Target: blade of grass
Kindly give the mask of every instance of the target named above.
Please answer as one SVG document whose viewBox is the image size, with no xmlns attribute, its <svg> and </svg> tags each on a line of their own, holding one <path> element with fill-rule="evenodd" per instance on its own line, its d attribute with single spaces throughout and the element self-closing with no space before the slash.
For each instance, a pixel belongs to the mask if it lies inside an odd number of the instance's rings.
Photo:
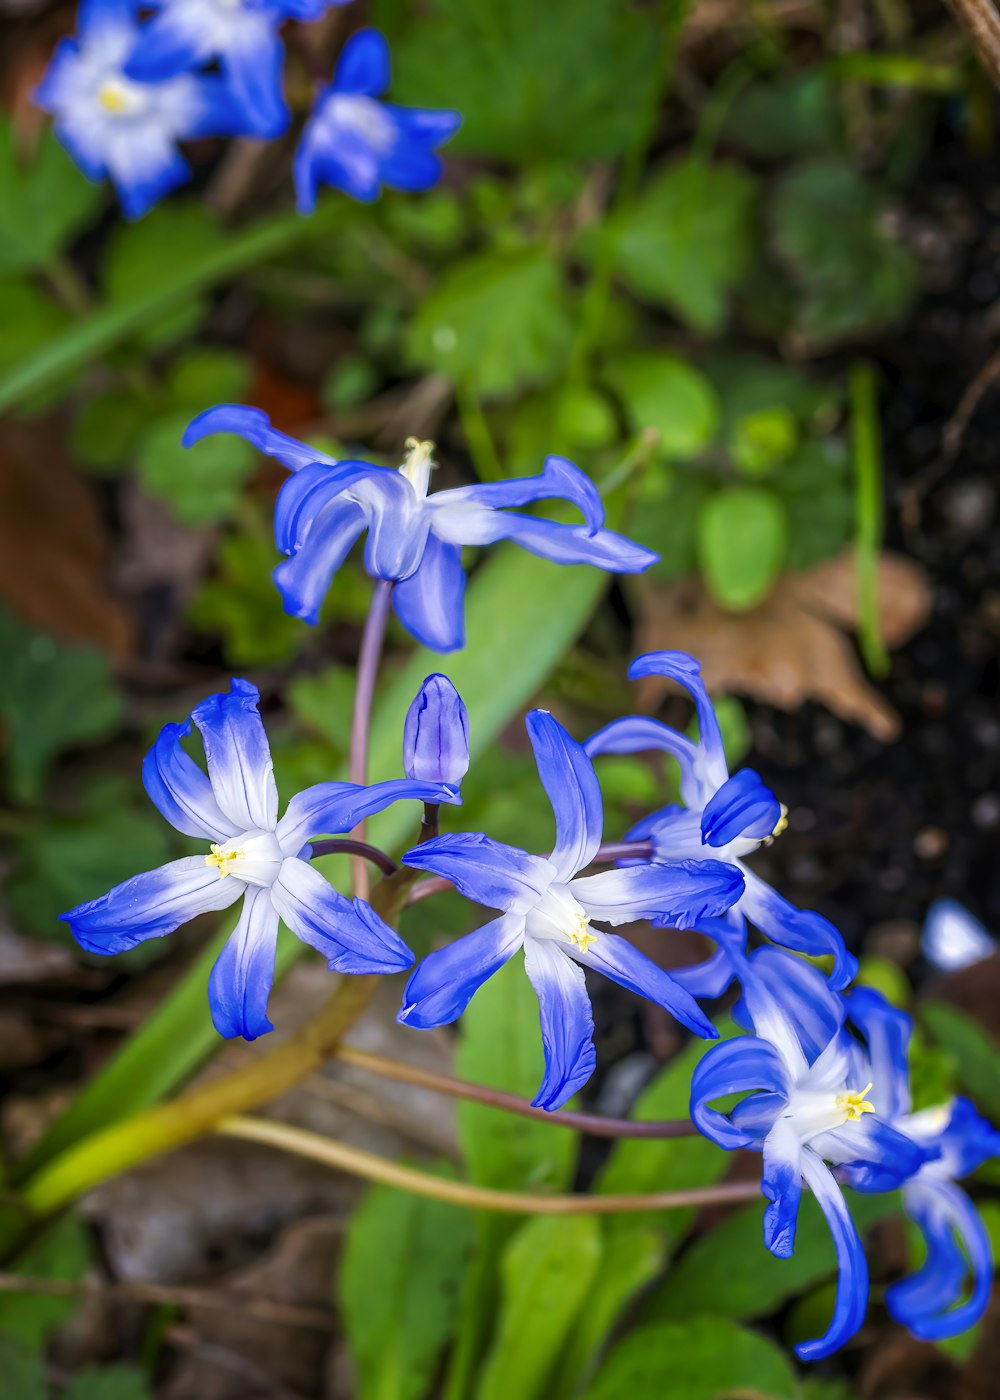
<svg viewBox="0 0 1000 1400">
<path fill-rule="evenodd" d="M 884 676 L 889 668 L 889 656 L 880 633 L 877 594 L 878 580 L 877 573 L 883 538 L 884 508 L 884 491 L 876 379 L 872 367 L 859 363 L 851 369 L 850 391 L 855 477 L 855 548 L 858 603 L 858 637 L 866 666 L 873 676 Z"/>
</svg>

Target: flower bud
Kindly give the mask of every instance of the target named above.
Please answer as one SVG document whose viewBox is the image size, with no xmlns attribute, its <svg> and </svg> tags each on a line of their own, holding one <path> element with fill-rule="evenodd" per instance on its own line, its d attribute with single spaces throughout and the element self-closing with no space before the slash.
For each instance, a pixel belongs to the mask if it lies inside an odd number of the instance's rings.
<svg viewBox="0 0 1000 1400">
<path fill-rule="evenodd" d="M 403 757 L 404 771 L 409 778 L 429 782 L 438 782 L 458 787 L 469 766 L 468 717 L 465 705 L 451 681 L 445 675 L 435 674 L 426 679 L 408 710 L 404 725 L 403 742 Z"/>
</svg>

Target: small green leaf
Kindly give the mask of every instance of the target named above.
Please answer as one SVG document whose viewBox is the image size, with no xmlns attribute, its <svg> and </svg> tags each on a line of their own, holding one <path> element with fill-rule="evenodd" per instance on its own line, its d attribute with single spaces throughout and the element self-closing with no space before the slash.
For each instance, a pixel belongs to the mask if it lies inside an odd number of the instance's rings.
<svg viewBox="0 0 1000 1400">
<path fill-rule="evenodd" d="M 110 243 L 105 270 L 105 287 L 109 303 L 122 306 L 142 297 L 161 281 L 164 268 L 203 262 L 223 247 L 227 236 L 204 204 L 198 201 L 174 199 L 160 205 L 138 222 L 118 225 Z M 149 348 L 159 348 L 183 338 L 199 323 L 204 303 L 200 297 L 194 297 L 137 329 L 137 338 Z"/>
<path fill-rule="evenodd" d="M 666 456 L 683 458 L 697 455 L 707 447 L 715 435 L 719 420 L 719 405 L 712 386 L 699 372 L 677 357 L 656 352 L 637 351 L 616 358 L 608 368 L 608 380 L 623 400 L 632 428 L 637 431 L 651 427 L 658 432 L 662 450 Z"/>
<path fill-rule="evenodd" d="M 798 441 L 798 426 L 792 413 L 784 407 L 757 411 L 740 419 L 735 425 L 730 447 L 734 460 L 746 474 L 754 476 L 768 473 L 793 451 Z"/>
<path fill-rule="evenodd" d="M 757 192 L 753 177 L 736 166 L 684 160 L 672 164 L 652 179 L 637 204 L 613 220 L 616 271 L 636 294 L 666 306 L 698 331 L 717 331 L 725 320 L 729 298 L 751 266 L 755 244 L 754 218 Z"/>
<path fill-rule="evenodd" d="M 152 1392 L 143 1372 L 130 1366 L 117 1365 L 108 1367 L 90 1368 L 77 1374 L 63 1394 L 62 1400 L 152 1400 Z"/>
<path fill-rule="evenodd" d="M 615 1348 L 587 1391 L 586 1400 L 712 1400 L 739 1393 L 761 1400 L 798 1400 L 798 1386 L 794 1371 L 782 1351 L 763 1337 L 716 1316 L 702 1316 L 680 1325 L 661 1325 L 639 1329 Z"/>
<path fill-rule="evenodd" d="M 6 729 L 6 768 L 9 788 L 17 801 L 32 802 L 40 796 L 51 761 L 58 753 L 102 739 L 115 730 L 123 708 L 105 656 L 94 648 L 64 645 L 34 630 L 0 607 L 0 648 L 5 662 L 0 683 L 0 714 Z"/>
<path fill-rule="evenodd" d="M 45 130 L 31 163 L 21 161 L 15 148 L 13 127 L 7 118 L 0 120 L 0 188 L 4 192 L 0 204 L 0 271 L 41 268 L 65 247 L 94 216 L 106 194 L 79 171 L 59 142 L 51 128 Z"/>
<path fill-rule="evenodd" d="M 251 376 L 250 365 L 244 355 L 221 347 L 196 346 L 186 350 L 173 362 L 167 380 L 167 393 L 172 407 L 179 411 L 186 411 L 193 415 L 216 403 L 230 403 L 242 400 L 248 389 Z"/>
<path fill-rule="evenodd" d="M 254 469 L 257 459 L 253 447 L 235 434 L 222 434 L 207 438 L 186 450 L 180 442 L 190 414 L 172 414 L 157 421 L 142 438 L 137 449 L 136 467 L 146 486 L 169 504 L 178 521 L 191 526 L 215 523 L 229 517 L 240 496 L 243 484 Z"/>
<path fill-rule="evenodd" d="M 331 369 L 324 381 L 322 389 L 323 400 L 330 408 L 341 411 L 359 406 L 373 396 L 380 384 L 380 375 L 372 361 L 359 355 L 341 357 Z"/>
<path fill-rule="evenodd" d="M 588 1292 L 596 1276 L 601 1256 L 601 1233 L 598 1221 L 592 1216 L 563 1217 L 540 1216 L 523 1225 L 506 1245 L 501 1262 L 502 1288 L 499 1321 L 493 1345 L 484 1365 L 476 1400 L 535 1400 L 548 1395 L 549 1377 L 565 1341 L 581 1309 L 587 1305 Z"/>
<path fill-rule="evenodd" d="M 110 472 L 125 467 L 129 462 L 148 421 L 149 410 L 142 400 L 126 390 L 111 389 L 88 397 L 82 405 L 73 425 L 71 441 L 73 451 L 87 467 L 99 472 Z"/>
<path fill-rule="evenodd" d="M 781 571 L 788 551 L 788 520 L 784 503 L 778 495 L 762 488 L 730 487 L 714 493 L 702 505 L 697 522 L 698 554 L 710 592 L 720 605 L 733 611 L 748 610 L 767 596 Z"/>
<path fill-rule="evenodd" d="M 632 535 L 637 541 L 658 552 L 661 557 L 649 572 L 660 578 L 672 580 L 694 573 L 697 569 L 697 519 L 700 511 L 712 492 L 712 478 L 698 469 L 674 468 L 660 461 L 654 461 L 644 474 L 639 490 L 639 499 L 632 527 Z"/>
<path fill-rule="evenodd" d="M 410 1195 L 388 1187 L 372 1186 L 349 1224 L 338 1289 L 348 1341 L 360 1378 L 359 1400 L 420 1400 L 431 1392 L 438 1361 L 453 1327 L 473 1240 L 473 1220 L 469 1213 L 449 1204 Z"/>
<path fill-rule="evenodd" d="M 12 1272 L 30 1277 L 75 1283 L 81 1280 L 90 1262 L 91 1253 L 88 1235 L 78 1217 L 66 1214 L 47 1228 L 19 1257 Z M 6 1292 L 0 1296 L 0 1335 L 13 1338 L 31 1350 L 43 1347 L 50 1333 L 63 1323 L 79 1306 L 78 1299 L 44 1295 L 37 1292 Z"/>
<path fill-rule="evenodd" d="M 838 127 L 837 109 L 827 76 L 821 71 L 782 74 L 774 80 L 757 82 L 736 96 L 725 125 L 726 139 L 739 149 L 761 159 L 778 161 L 831 145 L 836 139 Z"/>
<path fill-rule="evenodd" d="M 504 396 L 531 384 L 543 383 L 558 376 L 568 353 L 572 332 L 567 296 L 558 263 L 545 252 L 532 250 L 513 253 L 489 252 L 471 258 L 452 268 L 422 305 L 410 327 L 409 354 L 421 368 L 447 375 L 485 397 Z"/>
</svg>

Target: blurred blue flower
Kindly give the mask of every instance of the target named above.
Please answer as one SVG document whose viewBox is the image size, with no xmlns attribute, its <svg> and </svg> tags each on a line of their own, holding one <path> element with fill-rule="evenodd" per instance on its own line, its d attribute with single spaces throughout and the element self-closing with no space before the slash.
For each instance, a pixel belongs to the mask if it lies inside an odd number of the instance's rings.
<svg viewBox="0 0 1000 1400">
<path fill-rule="evenodd" d="M 448 677 L 435 673 L 426 679 L 408 710 L 404 723 L 403 744 L 403 768 L 408 778 L 428 782 L 439 782 L 458 788 L 469 767 L 469 727 L 467 710 L 458 692 Z"/>
<path fill-rule="evenodd" d="M 332 5 L 346 4 L 350 0 L 151 0 L 147 8 L 156 10 L 126 68 L 127 76 L 140 81 L 159 81 L 212 61 L 220 62 L 234 101 L 241 114 L 240 133 L 268 139 L 278 136 L 287 128 L 290 114 L 282 90 L 284 50 L 278 31 L 285 19 L 316 20 Z"/>
<path fill-rule="evenodd" d="M 744 768 L 730 778 L 717 716 L 700 675 L 699 663 L 685 652 L 657 650 L 634 660 L 628 673 L 632 680 L 653 674 L 669 677 L 684 687 L 695 701 L 699 728 L 699 742 L 650 717 L 634 716 L 612 721 L 586 742 L 588 755 L 631 753 L 649 748 L 667 751 L 679 762 L 683 807 L 673 803 L 643 819 L 626 836 L 627 841 L 651 840 L 655 861 L 708 856 L 732 863 L 745 877 L 744 893 L 729 917 L 745 916 L 775 943 L 811 956 L 833 955 L 832 986 L 843 989 L 857 972 L 857 961 L 846 949 L 838 929 L 816 912 L 799 910 L 744 865 L 744 858 L 782 831 L 786 823 L 783 807 L 754 771 Z M 723 949 L 711 963 L 721 983 L 712 994 L 718 996 L 727 984 L 732 968 Z"/>
<path fill-rule="evenodd" d="M 126 217 L 138 218 L 167 193 L 190 179 L 190 168 L 177 149 L 177 142 L 200 136 L 231 133 L 240 127 L 240 107 L 222 78 L 215 74 L 181 73 L 158 82 L 138 82 L 125 71 L 145 32 L 137 20 L 138 0 L 83 0 L 79 12 L 77 38 L 62 40 L 34 97 L 40 106 L 53 115 L 55 133 L 85 174 L 95 182 L 108 177 L 115 183 Z"/>
<path fill-rule="evenodd" d="M 211 842 L 210 853 L 181 859 L 129 879 L 106 894 L 62 915 L 80 944 L 93 953 L 114 954 L 170 932 L 198 915 L 244 900 L 240 919 L 213 968 L 208 985 L 214 1025 L 222 1036 L 252 1039 L 272 1029 L 267 1013 L 279 916 L 298 938 L 326 956 L 330 969 L 345 973 L 395 972 L 412 965 L 412 953 L 367 903 L 342 897 L 309 862 L 311 836 L 350 831 L 361 819 L 405 798 L 436 802 L 458 801 L 454 788 L 404 779 L 365 786 L 338 782 L 321 783 L 295 795 L 278 821 L 278 798 L 267 739 L 258 711 L 259 692 L 246 681 L 234 679 L 229 692 L 211 695 L 190 716 L 203 738 L 208 775 L 182 749 L 180 740 L 191 732 L 191 723 L 165 725 L 143 764 L 145 790 L 164 817 L 181 833 Z"/>
<path fill-rule="evenodd" d="M 337 461 L 274 429 L 262 410 L 238 405 L 220 405 L 196 417 L 183 436 L 187 447 L 218 431 L 238 433 L 294 473 L 279 493 L 275 516 L 276 546 L 290 557 L 276 568 L 274 577 L 288 612 L 314 624 L 333 577 L 358 537 L 367 530 L 365 565 L 372 578 L 396 580 L 392 606 L 409 633 L 433 650 L 448 652 L 464 646 L 464 594 L 463 545 L 485 545 L 509 537 L 529 551 L 559 563 L 586 563 L 618 573 L 642 572 L 659 556 L 603 526 L 603 503 L 593 483 L 571 463 L 561 457 L 547 457 L 541 475 L 450 489 L 428 496 L 433 444 L 410 441 L 404 465 L 397 471 L 361 461 Z M 578 506 L 586 524 L 562 524 L 503 509 L 547 498 L 561 498 Z"/>
<path fill-rule="evenodd" d="M 911 1019 L 872 988 L 858 988 L 846 998 L 849 1018 L 865 1038 L 873 1080 L 871 1099 L 880 1115 L 933 1154 L 903 1187 L 903 1206 L 922 1232 L 928 1249 L 925 1261 L 915 1273 L 890 1287 L 885 1297 L 892 1316 L 920 1338 L 932 1341 L 954 1336 L 977 1323 L 989 1302 L 994 1264 L 988 1232 L 971 1201 L 955 1183 L 1000 1152 L 1000 1133 L 981 1117 L 970 1102 L 962 1097 L 940 1106 L 912 1113 L 907 1059 L 912 1028 Z M 845 1178 L 860 1189 L 881 1189 L 878 1179 L 871 1180 L 868 1172 L 847 1170 Z M 968 1297 L 964 1298 L 966 1278 L 972 1276 Z"/>
<path fill-rule="evenodd" d="M 838 1279 L 833 1318 L 824 1336 L 795 1347 L 801 1359 L 814 1360 L 831 1354 L 858 1330 L 863 1320 L 868 1298 L 868 1271 L 861 1242 L 830 1165 L 851 1167 L 853 1182 L 868 1181 L 868 1189 L 891 1190 L 913 1177 L 937 1150 L 917 1144 L 876 1111 L 876 1079 L 906 1072 L 905 1056 L 892 1046 L 888 1062 L 875 1064 L 844 1031 L 845 1003 L 819 971 L 802 959 L 768 946 L 746 959 L 741 972 L 743 999 L 735 1015 L 754 1032 L 709 1049 L 692 1078 L 691 1117 L 701 1132 L 726 1149 L 744 1147 L 763 1152 L 762 1192 L 769 1202 L 764 1218 L 764 1244 L 778 1258 L 792 1255 L 803 1179 L 811 1188 L 827 1220 L 837 1251 Z M 709 1106 L 713 1101 L 738 1092 L 748 1094 L 727 1115 Z"/>
<path fill-rule="evenodd" d="M 338 187 L 359 201 L 375 201 L 382 185 L 405 191 L 421 191 L 437 183 L 443 169 L 434 149 L 453 136 L 462 121 L 458 112 L 402 107 L 377 100 L 390 83 L 389 47 L 381 33 L 370 29 L 355 34 L 343 48 L 332 83 L 323 90 L 306 125 L 295 157 L 294 176 L 301 213 L 313 212 L 320 184 Z"/>
<path fill-rule="evenodd" d="M 400 1022 L 425 1029 L 451 1022 L 461 1015 L 477 989 L 521 948 L 526 970 L 539 1000 L 546 1073 L 533 1103 L 549 1110 L 560 1107 L 588 1080 L 594 1068 L 593 1019 L 582 967 L 600 971 L 628 989 L 663 1006 L 698 1035 L 716 1034 L 691 996 L 666 973 L 624 939 L 598 929 L 591 920 L 617 925 L 655 916 L 680 923 L 723 911 L 738 897 L 742 879 L 733 868 L 714 861 L 685 861 L 671 866 L 650 864 L 579 878 L 577 873 L 593 861 L 601 843 L 602 801 L 596 774 L 581 745 L 547 711 L 533 710 L 526 721 L 541 781 L 556 816 L 556 846 L 548 859 L 497 842 L 478 832 L 439 836 L 406 853 L 404 864 L 448 878 L 466 897 L 503 912 L 501 917 L 426 957 L 407 982 Z"/>
<path fill-rule="evenodd" d="M 956 899 L 942 898 L 933 902 L 928 909 L 921 936 L 921 950 L 925 958 L 937 969 L 948 972 L 961 970 L 992 956 L 997 950 L 996 941 L 979 921 Z"/>
</svg>

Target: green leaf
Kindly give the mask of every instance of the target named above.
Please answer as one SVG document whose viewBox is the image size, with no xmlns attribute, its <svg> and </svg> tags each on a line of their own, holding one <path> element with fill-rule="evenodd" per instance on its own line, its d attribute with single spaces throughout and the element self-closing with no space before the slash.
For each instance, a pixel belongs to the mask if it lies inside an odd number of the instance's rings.
<svg viewBox="0 0 1000 1400">
<path fill-rule="evenodd" d="M 667 307 L 694 328 L 703 332 L 717 331 L 725 320 L 729 299 L 749 269 L 754 255 L 756 188 L 753 178 L 739 167 L 721 164 L 707 165 L 691 158 L 673 163 L 653 178 L 635 206 L 615 218 L 612 225 L 616 271 L 634 293 Z"/>
<path fill-rule="evenodd" d="M 698 554 L 709 590 L 719 604 L 733 612 L 751 608 L 767 596 L 781 571 L 788 551 L 788 521 L 784 502 L 773 491 L 752 487 L 730 487 L 713 493 L 700 508 L 697 523 Z"/>
<path fill-rule="evenodd" d="M 734 428 L 731 450 L 737 465 L 748 475 L 754 476 L 768 473 L 793 451 L 798 441 L 798 426 L 794 416 L 788 409 L 779 407 L 755 412 L 738 420 Z"/>
<path fill-rule="evenodd" d="M 726 142 L 760 159 L 778 161 L 831 145 L 836 140 L 838 124 L 836 107 L 826 73 L 815 70 L 810 72 L 782 74 L 772 81 L 757 82 L 736 96 L 725 124 Z"/>
<path fill-rule="evenodd" d="M 836 1272 L 836 1257 L 828 1226 L 813 1196 L 805 1194 L 800 1209 L 793 1256 L 777 1260 L 763 1246 L 763 1201 L 732 1213 L 710 1231 L 699 1236 L 678 1259 L 648 1305 L 646 1317 L 678 1322 L 710 1312 L 742 1321 L 765 1316 Z M 844 1191 L 855 1223 L 861 1231 L 899 1210 L 898 1194 L 868 1195 Z"/>
<path fill-rule="evenodd" d="M 235 666 L 252 666 L 282 662 L 292 657 L 306 638 L 302 622 L 286 613 L 271 576 L 279 557 L 271 540 L 260 534 L 230 534 L 217 547 L 217 574 L 203 582 L 188 608 L 188 619 L 198 631 L 222 636 L 225 659 Z"/>
<path fill-rule="evenodd" d="M 111 389 L 91 396 L 83 403 L 73 425 L 71 441 L 73 452 L 87 466 L 97 471 L 109 472 L 127 466 L 148 421 L 149 409 L 147 404 L 127 390 Z"/>
<path fill-rule="evenodd" d="M 534 383 L 543 383 L 558 376 L 568 354 L 572 333 L 568 300 L 558 263 L 547 252 L 530 250 L 513 253 L 486 252 L 454 266 L 420 307 L 410 327 L 409 353 L 419 367 L 446 375 L 485 397 L 503 396 Z"/>
<path fill-rule="evenodd" d="M 601 1233 L 598 1221 L 592 1216 L 563 1217 L 535 1217 L 519 1229 L 505 1248 L 501 1264 L 502 1288 L 499 1322 L 493 1345 L 484 1365 L 476 1400 L 535 1400 L 548 1394 L 549 1377 L 572 1326 L 581 1309 L 587 1306 L 589 1289 L 596 1276 L 601 1257 Z"/>
<path fill-rule="evenodd" d="M 799 332 L 810 342 L 822 344 L 872 331 L 900 317 L 910 306 L 918 288 L 917 262 L 887 225 L 889 205 L 881 190 L 863 179 L 850 165 L 834 160 L 820 160 L 799 167 L 786 174 L 780 182 L 770 208 L 773 245 L 803 295 L 797 318 Z"/>
<path fill-rule="evenodd" d="M 144 1373 L 130 1366 L 117 1365 L 98 1368 L 90 1368 L 77 1374 L 63 1394 L 62 1400 L 151 1400 L 152 1393 Z"/>
<path fill-rule="evenodd" d="M 191 416 L 187 412 L 167 416 L 154 423 L 139 442 L 136 458 L 137 470 L 148 489 L 167 502 L 179 522 L 193 526 L 215 523 L 228 517 L 239 499 L 243 485 L 256 466 L 257 456 L 251 444 L 235 434 L 220 434 L 206 438 L 185 450 L 180 440 Z"/>
<path fill-rule="evenodd" d="M 359 1400 L 420 1400 L 430 1393 L 440 1357 L 453 1325 L 473 1240 L 473 1221 L 469 1213 L 449 1204 L 410 1195 L 388 1187 L 372 1187 L 349 1224 L 338 1289 L 347 1338 L 360 1379 Z"/>
<path fill-rule="evenodd" d="M 536 473 L 549 453 L 574 456 L 610 445 L 619 437 L 619 425 L 614 407 L 603 393 L 583 385 L 569 384 L 530 395 L 520 400 L 506 417 L 509 438 L 505 454 L 508 472 L 513 475 Z"/>
<path fill-rule="evenodd" d="M 798 1400 L 798 1383 L 785 1354 L 766 1339 L 717 1316 L 703 1316 L 682 1324 L 640 1328 L 614 1349 L 586 1394 L 586 1400 L 713 1400 L 735 1393 L 755 1396 L 755 1400 Z"/>
<path fill-rule="evenodd" d="M 928 1002 L 919 1007 L 918 1014 L 920 1021 L 938 1043 L 953 1054 L 958 1082 L 976 1101 L 985 1114 L 995 1121 L 1000 1120 L 1000 1049 L 992 1036 L 973 1019 L 957 1008 L 942 1002 Z"/>
<path fill-rule="evenodd" d="M 684 458 L 697 455 L 707 447 L 715 435 L 719 421 L 719 406 L 714 390 L 705 377 L 678 357 L 651 351 L 636 351 L 616 358 L 608 367 L 607 378 L 622 399 L 632 428 L 637 431 L 651 427 L 659 433 L 661 450 L 668 456 Z"/>
<path fill-rule="evenodd" d="M 713 479 L 701 470 L 675 469 L 662 462 L 653 462 L 645 473 L 639 491 L 632 533 L 635 540 L 659 552 L 660 558 L 650 571 L 656 577 L 672 580 L 694 573 L 698 566 L 697 547 L 697 517 L 713 490 Z"/>
<path fill-rule="evenodd" d="M 0 188 L 4 192 L 0 204 L 0 271 L 41 268 L 64 248 L 93 217 L 105 197 L 104 192 L 81 173 L 60 144 L 51 128 L 45 129 L 32 162 L 25 163 L 18 159 L 12 124 L 5 117 L 0 120 Z"/>
<path fill-rule="evenodd" d="M 654 84 L 658 81 L 659 43 L 654 16 L 618 5 L 615 0 L 549 0 L 541 7 L 528 0 L 478 0 L 474 7 L 457 0 L 437 0 L 429 14 L 423 11 L 401 43 L 394 44 L 394 92 L 399 100 L 460 110 L 464 124 L 449 147 L 512 161 L 522 166 L 553 158 L 596 160 L 615 156 L 627 150 L 641 128 Z"/>
<path fill-rule="evenodd" d="M 89 1264 L 91 1253 L 88 1235 L 78 1217 L 68 1214 L 57 1220 L 29 1245 L 16 1262 L 13 1272 L 27 1277 L 76 1283 L 81 1280 Z M 79 1306 L 79 1299 L 43 1295 L 36 1292 L 5 1292 L 0 1297 L 0 1335 L 13 1338 L 31 1350 L 43 1347 L 50 1333 L 63 1323 Z"/>
<path fill-rule="evenodd" d="M 245 355 L 219 347 L 196 346 L 184 351 L 171 366 L 167 381 L 167 391 L 172 407 L 195 415 L 211 404 L 241 401 L 250 386 L 251 368 Z"/>
<path fill-rule="evenodd" d="M 0 279 L 0 371 L 15 367 L 55 336 L 69 323 L 69 315 L 47 295 L 29 282 L 7 277 Z"/>
<path fill-rule="evenodd" d="M 115 689 L 106 657 L 94 648 L 65 645 L 35 631 L 0 607 L 0 654 L 5 659 L 0 684 L 0 716 L 6 729 L 6 766 L 9 789 L 17 801 L 34 802 L 41 794 L 51 762 L 58 753 L 105 738 L 116 729 L 122 713 L 121 698 Z"/>
<path fill-rule="evenodd" d="M 0 1373 L 3 1377 L 6 1393 L 14 1400 L 48 1400 L 49 1394 L 46 1382 L 44 1360 L 40 1352 L 23 1346 L 11 1338 L 0 1335 Z"/>
<path fill-rule="evenodd" d="M 105 288 L 110 304 L 123 305 L 140 298 L 158 283 L 165 267 L 200 263 L 218 253 L 225 244 L 225 232 L 204 203 L 191 199 L 174 199 L 158 206 L 138 222 L 119 224 L 111 240 L 105 270 Z M 183 338 L 198 324 L 204 309 L 201 297 L 192 297 L 183 305 L 137 328 L 137 337 L 149 348 L 159 348 Z"/>
</svg>

